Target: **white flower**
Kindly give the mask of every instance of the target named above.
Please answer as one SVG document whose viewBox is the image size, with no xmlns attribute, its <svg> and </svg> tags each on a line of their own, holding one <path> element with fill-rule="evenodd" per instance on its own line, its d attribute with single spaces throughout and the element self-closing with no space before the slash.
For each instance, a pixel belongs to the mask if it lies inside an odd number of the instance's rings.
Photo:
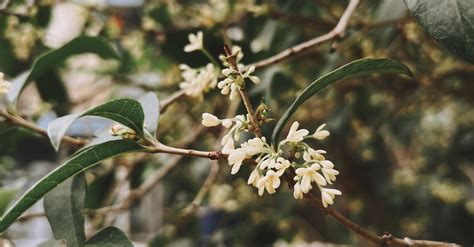
<svg viewBox="0 0 474 247">
<path fill-rule="evenodd" d="M 321 168 L 319 164 L 314 164 L 310 167 L 304 168 L 299 168 L 295 171 L 298 176 L 302 178 L 301 181 L 301 188 L 304 193 L 308 193 L 311 188 L 312 190 L 311 182 L 314 181 L 319 185 L 323 186 L 327 184 L 327 183 L 324 177 L 316 171 Z"/>
<path fill-rule="evenodd" d="M 342 195 L 342 192 L 336 189 L 319 188 L 321 189 L 321 195 L 323 206 L 326 207 L 329 205 L 333 204 L 333 200 L 335 197 L 335 195 Z"/>
<path fill-rule="evenodd" d="M 205 67 L 194 69 L 185 64 L 182 64 L 179 66 L 182 71 L 181 74 L 184 80 L 179 85 L 181 89 L 183 89 L 186 95 L 194 97 L 202 98 L 203 94 L 204 93 L 215 87 L 217 82 L 218 74 L 216 69 L 212 63 L 208 63 Z"/>
<path fill-rule="evenodd" d="M 260 196 L 264 194 L 263 193 L 265 188 L 269 194 L 272 194 L 276 192 L 276 189 L 280 186 L 281 182 L 280 177 L 275 171 L 271 170 L 267 170 L 265 177 L 259 179 L 257 183 L 258 193 Z"/>
<path fill-rule="evenodd" d="M 219 119 L 215 116 L 209 113 L 203 113 L 202 116 L 202 124 L 207 127 L 213 127 L 218 125 L 221 124 L 222 120 Z"/>
<path fill-rule="evenodd" d="M 4 79 L 4 74 L 0 72 L 0 95 L 7 94 L 11 86 L 11 83 L 8 81 Z"/>
<path fill-rule="evenodd" d="M 255 67 L 253 66 L 249 66 L 251 67 L 248 67 L 243 76 L 243 78 L 247 78 L 253 82 L 253 83 L 258 84 L 260 83 L 260 79 L 256 76 L 249 75 L 255 71 Z"/>
<path fill-rule="evenodd" d="M 260 174 L 258 170 L 258 168 L 254 169 L 252 173 L 251 173 L 247 182 L 249 184 L 253 184 L 251 185 L 256 186 L 258 181 L 260 178 Z"/>
<path fill-rule="evenodd" d="M 203 49 L 203 33 L 204 32 L 200 31 L 196 33 L 198 34 L 189 34 L 188 37 L 190 43 L 184 47 L 184 51 L 186 52 L 190 52 Z"/>
<path fill-rule="evenodd" d="M 318 127 L 314 134 L 313 133 L 312 137 L 318 140 L 322 140 L 326 138 L 326 137 L 330 135 L 330 132 L 326 130 L 323 130 L 323 128 L 324 128 L 326 124 L 322 124 L 322 125 Z"/>
<path fill-rule="evenodd" d="M 265 138 L 264 137 L 260 138 L 256 137 L 256 138 L 251 139 L 244 143 L 242 143 L 241 148 L 244 149 L 248 156 L 252 156 L 263 151 L 262 149 L 264 149 L 266 142 Z"/>
<path fill-rule="evenodd" d="M 224 145 L 222 149 L 222 153 L 225 154 L 229 154 L 233 151 L 235 150 L 235 146 L 234 141 L 232 138 L 227 138 L 227 140 Z"/>
<path fill-rule="evenodd" d="M 222 123 L 222 125 L 226 128 L 230 128 L 232 126 L 233 122 L 231 119 L 224 119 Z"/>
<path fill-rule="evenodd" d="M 294 186 L 293 195 L 295 199 L 302 199 L 303 197 L 303 190 L 302 192 L 300 183 L 296 182 Z"/>
<path fill-rule="evenodd" d="M 275 165 L 275 168 L 280 171 L 284 171 L 282 173 L 288 168 L 290 167 L 291 163 L 290 161 L 285 159 L 281 157 L 279 157 L 275 160 L 277 161 Z"/>
<path fill-rule="evenodd" d="M 321 166 L 322 166 L 321 171 L 329 184 L 333 184 L 332 183 L 331 181 L 335 181 L 336 179 L 336 175 L 340 174 L 339 173 L 337 170 L 333 169 L 334 165 L 331 161 L 327 160 L 324 160 L 320 162 Z"/>
<path fill-rule="evenodd" d="M 311 148 L 308 148 L 308 150 L 304 152 L 303 157 L 303 159 L 306 161 L 323 160 L 326 158 L 322 155 L 327 153 L 326 152 L 325 150 L 315 150 Z"/>
<path fill-rule="evenodd" d="M 233 166 L 231 172 L 232 175 L 236 174 L 239 170 L 243 162 L 246 158 L 246 153 L 243 149 L 239 148 L 234 150 L 229 154 L 228 159 L 228 161 L 229 165 Z"/>
<path fill-rule="evenodd" d="M 286 139 L 282 141 L 282 143 L 291 142 L 301 142 L 304 138 L 306 136 L 309 134 L 309 131 L 305 129 L 302 129 L 298 130 L 299 124 L 296 120 L 292 125 L 290 129 Z"/>
</svg>

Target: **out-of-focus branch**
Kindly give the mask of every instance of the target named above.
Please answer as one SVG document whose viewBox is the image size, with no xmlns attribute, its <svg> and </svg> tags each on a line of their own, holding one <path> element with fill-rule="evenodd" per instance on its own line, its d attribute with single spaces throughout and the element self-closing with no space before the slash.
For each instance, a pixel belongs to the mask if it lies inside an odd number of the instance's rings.
<svg viewBox="0 0 474 247">
<path fill-rule="evenodd" d="M 28 129 L 36 133 L 45 137 L 49 137 L 46 130 L 34 124 L 19 116 L 10 114 L 4 110 L 0 109 L 0 117 L 3 117 L 6 121 L 7 122 L 13 125 Z M 64 142 L 74 145 L 83 145 L 86 143 L 85 140 L 80 139 L 71 137 L 69 136 L 64 136 L 62 140 Z"/>
<path fill-rule="evenodd" d="M 341 39 L 345 37 L 345 32 L 351 17 L 354 12 L 360 1 L 361 0 L 350 0 L 349 4 L 341 17 L 338 23 L 331 31 L 327 33 L 309 40 L 287 49 L 275 55 L 252 64 L 256 68 L 260 68 L 275 64 L 299 55 L 311 48 L 315 47 L 327 41 Z"/>
<path fill-rule="evenodd" d="M 182 216 L 185 217 L 193 214 L 202 202 L 214 183 L 219 171 L 219 165 L 217 160 L 211 160 L 211 165 L 208 176 L 195 197 L 191 203 L 184 209 L 183 208 Z"/>
</svg>

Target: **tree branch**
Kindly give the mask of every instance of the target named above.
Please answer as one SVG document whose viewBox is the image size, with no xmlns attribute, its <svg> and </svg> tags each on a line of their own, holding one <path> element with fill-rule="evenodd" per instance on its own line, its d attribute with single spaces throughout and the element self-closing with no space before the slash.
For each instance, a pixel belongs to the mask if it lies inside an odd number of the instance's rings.
<svg viewBox="0 0 474 247">
<path fill-rule="evenodd" d="M 327 33 L 289 48 L 275 55 L 257 62 L 251 64 L 251 66 L 255 66 L 255 68 L 260 68 L 272 65 L 299 55 L 303 53 L 309 49 L 317 46 L 325 42 L 336 39 L 341 39 L 345 37 L 345 32 L 349 21 L 360 1 L 358 0 L 350 0 L 349 4 L 341 17 L 337 25 L 331 31 Z"/>
</svg>

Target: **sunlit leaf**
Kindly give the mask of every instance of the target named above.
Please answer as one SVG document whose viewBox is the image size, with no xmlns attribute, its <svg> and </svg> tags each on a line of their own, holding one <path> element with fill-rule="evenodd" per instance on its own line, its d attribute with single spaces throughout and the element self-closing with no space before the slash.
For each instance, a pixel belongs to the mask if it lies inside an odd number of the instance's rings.
<svg viewBox="0 0 474 247">
<path fill-rule="evenodd" d="M 410 69 L 401 63 L 395 60 L 384 58 L 366 58 L 354 61 L 343 66 L 324 75 L 313 82 L 300 94 L 279 120 L 272 134 L 272 141 L 274 145 L 278 142 L 279 135 L 287 122 L 295 111 L 307 100 L 325 87 L 340 80 L 350 78 L 361 76 L 374 73 L 391 73 L 404 74 L 410 76 L 412 76 Z"/>
</svg>

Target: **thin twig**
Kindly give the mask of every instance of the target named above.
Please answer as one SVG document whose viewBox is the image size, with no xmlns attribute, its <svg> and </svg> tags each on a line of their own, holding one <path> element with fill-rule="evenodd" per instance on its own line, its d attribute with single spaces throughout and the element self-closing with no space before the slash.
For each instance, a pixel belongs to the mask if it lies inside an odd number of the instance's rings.
<svg viewBox="0 0 474 247">
<path fill-rule="evenodd" d="M 211 160 L 211 165 L 208 176 L 195 197 L 191 203 L 184 209 L 183 210 L 182 217 L 185 217 L 193 214 L 202 202 L 214 183 L 219 171 L 219 165 L 217 160 Z"/>
<path fill-rule="evenodd" d="M 10 124 L 25 128 L 30 130 L 45 137 L 48 137 L 47 131 L 44 129 L 30 122 L 19 116 L 10 114 L 8 113 L 4 110 L 0 109 L 0 117 L 1 117 L 5 118 L 6 122 L 10 123 Z M 71 137 L 69 136 L 64 136 L 62 140 L 64 142 L 74 145 L 83 145 L 86 143 L 85 140 L 80 139 Z"/>
<path fill-rule="evenodd" d="M 325 42 L 335 39 L 341 39 L 345 37 L 345 32 L 349 22 L 350 18 L 354 12 L 360 1 L 358 0 L 350 0 L 349 4 L 341 17 L 337 25 L 331 31 L 327 33 L 309 40 L 287 49 L 275 55 L 257 62 L 250 65 L 256 68 L 260 68 L 275 64 L 299 55 L 311 48 L 315 47 Z"/>
</svg>

